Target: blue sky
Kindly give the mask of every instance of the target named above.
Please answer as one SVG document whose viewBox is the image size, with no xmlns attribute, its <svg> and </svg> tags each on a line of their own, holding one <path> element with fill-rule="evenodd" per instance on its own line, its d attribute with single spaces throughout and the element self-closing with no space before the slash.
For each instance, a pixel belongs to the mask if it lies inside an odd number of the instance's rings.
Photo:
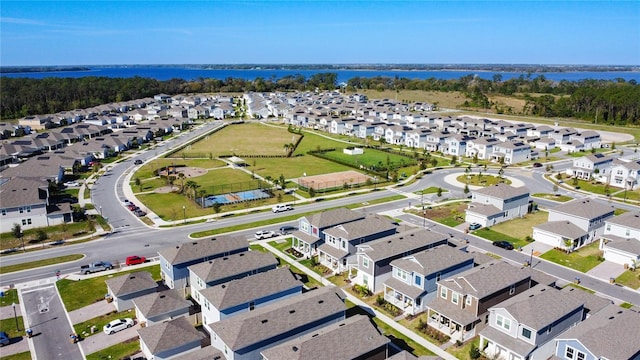
<svg viewBox="0 0 640 360">
<path fill-rule="evenodd" d="M 0 11 L 0 61 L 3 66 L 109 64 L 328 64 L 386 63 L 525 64 L 607 64 L 640 65 L 640 1 L 531 1 L 446 1 L 202 1 L 47 1 L 39 2 L 2 0 Z"/>
</svg>

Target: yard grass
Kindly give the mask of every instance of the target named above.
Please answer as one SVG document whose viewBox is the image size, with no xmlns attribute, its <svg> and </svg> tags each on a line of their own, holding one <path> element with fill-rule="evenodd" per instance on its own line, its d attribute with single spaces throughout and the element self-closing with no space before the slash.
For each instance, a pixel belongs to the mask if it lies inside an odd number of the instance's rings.
<svg viewBox="0 0 640 360">
<path fill-rule="evenodd" d="M 476 336 L 470 340 L 464 343 L 463 346 L 459 347 L 456 345 L 451 346 L 445 350 L 456 357 L 456 359 L 463 360 L 472 360 L 470 356 L 469 351 L 473 348 L 478 348 L 480 340 L 479 336 Z"/>
<path fill-rule="evenodd" d="M 627 190 L 626 192 L 622 191 L 614 195 L 613 197 L 621 199 L 626 199 L 631 200 L 640 201 L 640 190 Z M 612 188 L 611 192 L 618 191 L 620 190 L 617 188 Z"/>
<path fill-rule="evenodd" d="M 0 360 L 31 360 L 32 358 L 29 350 L 25 352 L 19 353 L 11 355 L 3 356 L 0 357 Z"/>
<path fill-rule="evenodd" d="M 0 320 L 0 331 L 6 332 L 9 336 L 9 338 L 20 337 L 25 335 L 25 329 L 22 315 L 17 317 L 18 323 L 20 330 L 16 330 L 16 318 L 12 317 Z"/>
<path fill-rule="evenodd" d="M 0 266 L 0 273 L 7 273 L 40 267 L 57 264 L 75 261 L 81 259 L 86 256 L 82 254 L 71 254 L 73 255 L 68 255 L 41 260 L 6 266 Z"/>
<path fill-rule="evenodd" d="M 382 330 L 383 334 L 391 339 L 394 344 L 418 357 L 423 356 L 435 356 L 435 354 L 426 348 L 423 347 L 416 342 L 400 333 L 390 326 L 381 320 L 374 316 L 373 320 L 379 329 Z"/>
<path fill-rule="evenodd" d="M 464 222 L 464 212 L 467 207 L 467 202 L 459 202 L 440 206 L 436 206 L 431 209 L 426 209 L 426 218 L 430 219 L 448 226 L 456 226 Z"/>
<path fill-rule="evenodd" d="M 457 177 L 456 180 L 462 183 L 475 186 L 490 186 L 495 185 L 499 183 L 504 183 L 508 185 L 511 185 L 511 180 L 492 175 L 484 174 L 480 176 L 479 174 L 465 174 Z"/>
<path fill-rule="evenodd" d="M 424 195 L 436 193 L 438 192 L 439 187 L 433 187 L 433 186 L 414 192 L 414 193 L 418 195 Z M 448 190 L 444 189 L 442 189 L 442 192 L 448 192 Z"/>
<path fill-rule="evenodd" d="M 513 246 L 516 251 L 519 247 L 523 247 L 529 244 L 526 240 L 513 237 L 497 231 L 493 230 L 493 228 L 482 228 L 472 232 L 475 235 L 481 237 L 485 239 L 493 242 L 498 241 L 509 241 Z"/>
<path fill-rule="evenodd" d="M 16 289 L 8 289 L 10 290 L 5 290 L 3 291 L 4 295 L 0 298 L 0 307 L 3 306 L 10 306 L 14 303 L 19 305 L 19 298 Z"/>
<path fill-rule="evenodd" d="M 343 149 L 347 146 L 342 146 L 333 151 L 325 152 L 324 155 L 329 158 L 346 163 L 351 164 L 352 167 L 359 168 L 360 166 L 371 167 L 377 166 L 381 167 L 386 166 L 388 162 L 391 166 L 400 168 L 417 163 L 412 157 L 400 155 L 393 153 L 388 153 L 377 149 L 369 148 L 364 149 L 364 153 L 360 155 L 352 155 L 344 154 Z"/>
<path fill-rule="evenodd" d="M 491 230 L 504 234 L 510 234 L 507 235 L 524 241 L 526 237 L 532 235 L 532 227 L 547 222 L 548 216 L 548 212 L 544 211 L 538 211 L 526 215 L 522 218 L 517 218 L 491 226 Z M 525 244 L 521 246 L 527 245 Z"/>
<path fill-rule="evenodd" d="M 564 195 L 545 193 L 535 193 L 530 196 L 534 197 L 555 201 L 562 202 L 566 202 L 571 200 L 574 198 Z"/>
<path fill-rule="evenodd" d="M 606 184 L 598 183 L 593 183 L 589 181 L 582 180 L 578 180 L 578 185 L 581 190 L 593 193 L 595 194 L 606 195 Z M 573 179 L 566 182 L 572 185 L 574 184 Z M 609 187 L 609 191 L 610 193 L 616 190 L 613 188 Z"/>
<path fill-rule="evenodd" d="M 358 89 L 358 93 L 367 95 L 371 99 L 394 99 L 403 100 L 411 102 L 420 102 L 437 103 L 440 108 L 456 108 L 462 105 L 467 99 L 463 93 L 458 91 L 443 92 L 437 91 L 407 90 L 401 90 L 397 92 L 393 90 L 386 90 L 380 91 L 373 89 Z M 407 77 L 411 77 L 409 73 Z"/>
<path fill-rule="evenodd" d="M 130 310 L 119 312 L 113 311 L 107 314 L 72 325 L 75 333 L 82 338 L 85 338 L 103 331 L 103 327 L 110 322 L 117 319 L 124 318 L 135 318 L 135 311 L 131 309 Z M 91 327 L 96 326 L 96 332 L 91 334 Z"/>
<path fill-rule="evenodd" d="M 23 229 L 23 238 L 25 246 L 40 243 L 37 239 L 37 232 L 40 230 L 45 231 L 47 238 L 44 242 L 62 240 L 90 234 L 95 231 L 92 221 L 86 220 L 88 221 L 77 222 L 39 228 L 27 229 Z M 0 249 L 3 250 L 23 247 L 20 239 L 14 237 L 10 229 L 5 229 L 9 231 L 0 234 Z"/>
<path fill-rule="evenodd" d="M 640 289 L 640 271 L 635 271 L 627 270 L 616 278 L 614 282 L 624 285 L 633 289 Z"/>
<path fill-rule="evenodd" d="M 133 272 L 138 271 L 147 271 L 151 273 L 153 278 L 157 281 L 161 279 L 160 274 L 160 265 L 154 265 L 140 269 L 124 271 L 120 271 L 113 274 L 76 281 L 64 279 L 55 282 L 67 312 L 76 310 L 99 301 L 103 301 L 107 290 L 105 280 Z"/>
<path fill-rule="evenodd" d="M 123 359 L 135 354 L 140 351 L 140 343 L 139 339 L 132 339 L 115 345 L 91 354 L 86 355 L 86 360 L 118 359 Z"/>
<path fill-rule="evenodd" d="M 586 272 L 598 265 L 602 262 L 602 251 L 598 249 L 599 241 L 595 242 L 568 254 L 557 249 L 552 249 L 539 256 L 546 260 L 574 269 L 581 272 Z"/>
</svg>

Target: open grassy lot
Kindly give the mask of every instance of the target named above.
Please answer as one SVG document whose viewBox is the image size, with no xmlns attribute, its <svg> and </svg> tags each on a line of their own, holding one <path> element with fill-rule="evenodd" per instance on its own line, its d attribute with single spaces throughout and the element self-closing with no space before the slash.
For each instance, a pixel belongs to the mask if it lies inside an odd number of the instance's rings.
<svg viewBox="0 0 640 360">
<path fill-rule="evenodd" d="M 86 360 L 118 359 L 123 359 L 135 354 L 140 351 L 140 339 L 132 339 L 107 348 L 91 354 L 86 355 Z"/>
<path fill-rule="evenodd" d="M 365 149 L 363 154 L 359 155 L 348 155 L 343 152 L 344 147 L 342 147 L 335 150 L 323 154 L 329 158 L 344 162 L 350 164 L 355 167 L 362 165 L 366 167 L 381 166 L 379 167 L 386 166 L 388 162 L 393 167 L 398 167 L 400 168 L 417 163 L 414 159 L 408 156 L 403 156 L 369 148 Z"/>
<path fill-rule="evenodd" d="M 602 256 L 602 251 L 598 249 L 599 242 L 597 240 L 596 242 L 568 254 L 562 251 L 555 249 L 550 250 L 540 256 L 541 258 L 582 272 L 586 272 L 598 265 L 603 261 Z"/>
<path fill-rule="evenodd" d="M 526 236 L 532 236 L 532 227 L 547 222 L 548 214 L 546 211 L 538 211 L 534 213 L 528 214 L 522 218 L 519 218 L 504 222 L 491 226 L 491 230 L 498 233 L 507 234 L 512 237 L 522 240 L 524 240 Z"/>
<path fill-rule="evenodd" d="M 366 95 L 371 99 L 391 99 L 406 100 L 412 102 L 420 101 L 419 102 L 437 103 L 440 108 L 456 108 L 462 105 L 467 98 L 460 92 L 455 91 L 447 92 L 412 90 L 401 90 L 397 92 L 393 90 L 386 90 L 382 91 L 374 90 L 360 90 L 359 88 L 358 92 Z M 406 76 L 411 79 L 411 75 L 409 72 Z"/>
<path fill-rule="evenodd" d="M 88 220 L 86 221 L 62 224 L 61 225 L 49 226 L 45 228 L 23 229 L 23 235 L 24 245 L 26 246 L 40 243 L 37 239 L 37 234 L 39 230 L 43 230 L 47 235 L 46 242 L 61 240 L 81 236 L 87 235 L 93 232 L 95 228 L 92 222 Z M 2 250 L 22 247 L 23 243 L 20 239 L 14 237 L 10 229 L 1 229 L 4 231 L 8 231 L 0 234 L 0 248 Z"/>
<path fill-rule="evenodd" d="M 30 360 L 32 359 L 31 355 L 29 351 L 24 352 L 11 355 L 5 356 L 0 356 L 0 360 Z"/>
<path fill-rule="evenodd" d="M 467 207 L 467 202 L 460 202 L 458 203 L 454 203 L 441 206 L 437 206 L 426 210 L 426 218 L 433 220 L 448 226 L 456 226 L 464 222 L 464 212 Z"/>
<path fill-rule="evenodd" d="M 614 198 L 621 199 L 625 199 L 629 200 L 640 201 L 640 190 L 638 189 L 632 191 L 627 189 L 626 193 L 624 190 L 613 195 Z M 611 192 L 618 191 L 620 190 L 616 188 L 611 188 Z"/>
<path fill-rule="evenodd" d="M 439 188 L 437 187 L 429 187 L 413 193 L 420 195 L 425 195 L 435 193 L 437 193 Z M 448 192 L 448 190 L 442 189 L 442 192 Z"/>
<path fill-rule="evenodd" d="M 155 280 L 160 280 L 160 265 L 154 265 L 140 269 L 124 271 L 120 271 L 113 274 L 76 281 L 65 279 L 60 280 L 56 282 L 59 293 L 67 311 L 73 311 L 102 300 L 102 302 L 107 291 L 105 280 L 126 274 L 136 271 L 146 271 L 150 272 Z"/>
<path fill-rule="evenodd" d="M 255 154 L 266 155 L 286 155 L 284 144 L 295 144 L 300 135 L 289 133 L 286 128 L 267 126 L 256 123 L 245 123 L 229 125 L 218 131 L 193 144 L 189 145 L 183 149 L 171 155 L 172 158 L 193 157 L 207 157 L 211 155 L 215 157 L 234 154 L 241 155 L 251 155 Z"/>
<path fill-rule="evenodd" d="M 507 235 L 501 232 L 495 231 L 491 228 L 482 228 L 472 232 L 475 235 L 483 238 L 493 242 L 498 241 L 508 241 L 513 245 L 516 250 L 520 247 L 526 246 L 529 243 L 523 239 L 516 238 L 512 236 Z"/>
<path fill-rule="evenodd" d="M 263 177 L 269 177 L 276 179 L 283 175 L 287 179 L 302 177 L 305 172 L 308 176 L 352 170 L 352 168 L 310 155 L 306 155 L 288 158 L 262 158 L 256 159 L 256 164 L 255 168 L 249 166 L 249 169 L 255 171 L 255 173 Z M 306 141 L 306 136 L 305 138 L 302 142 Z"/>
<path fill-rule="evenodd" d="M 622 284 L 633 289 L 640 289 L 640 271 L 636 270 L 636 271 L 627 270 L 615 279 L 616 283 Z"/>
<path fill-rule="evenodd" d="M 495 185 L 499 183 L 504 183 L 510 186 L 511 182 L 508 178 L 501 178 L 497 176 L 484 174 L 483 175 L 475 174 L 464 174 L 466 175 L 461 175 L 456 178 L 456 180 L 462 183 L 465 183 L 469 185 L 478 186 L 490 186 Z"/>
<path fill-rule="evenodd" d="M 216 159 L 194 159 L 158 158 L 140 167 L 132 177 L 132 180 L 137 177 L 143 180 L 155 177 L 154 171 L 155 171 L 163 167 L 172 166 L 178 166 L 197 167 L 206 169 L 210 169 L 227 166 L 227 164 L 223 161 Z"/>
<path fill-rule="evenodd" d="M 566 202 L 571 200 L 574 198 L 564 195 L 559 195 L 547 193 L 535 193 L 530 196 L 534 197 L 555 201 L 562 202 Z"/>
<path fill-rule="evenodd" d="M 19 305 L 19 298 L 17 294 L 17 290 L 15 289 L 11 289 L 7 290 L 4 290 L 4 296 L 0 298 L 0 306 L 10 306 L 14 303 Z"/>
<path fill-rule="evenodd" d="M 74 261 L 84 258 L 84 255 L 80 254 L 73 254 L 71 255 L 61 256 L 47 259 L 7 266 L 0 266 L 0 273 L 7 273 L 29 269 L 34 268 Z"/>
</svg>

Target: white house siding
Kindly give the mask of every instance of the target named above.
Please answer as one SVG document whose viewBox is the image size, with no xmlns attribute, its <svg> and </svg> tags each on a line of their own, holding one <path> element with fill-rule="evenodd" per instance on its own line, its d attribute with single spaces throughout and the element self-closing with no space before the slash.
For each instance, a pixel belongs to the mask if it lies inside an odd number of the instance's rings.
<svg viewBox="0 0 640 360">
<path fill-rule="evenodd" d="M 554 247 L 564 247 L 564 244 L 562 242 L 562 238 L 558 235 L 544 231 L 534 228 L 532 237 L 534 238 L 536 242 L 540 242 Z"/>
</svg>

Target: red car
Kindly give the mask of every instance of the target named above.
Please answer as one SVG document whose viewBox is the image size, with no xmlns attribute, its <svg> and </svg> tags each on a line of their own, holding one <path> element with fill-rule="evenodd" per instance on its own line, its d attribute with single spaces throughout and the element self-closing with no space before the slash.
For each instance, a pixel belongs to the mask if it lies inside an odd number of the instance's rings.
<svg viewBox="0 0 640 360">
<path fill-rule="evenodd" d="M 141 264 L 147 261 L 145 257 L 134 256 L 130 256 L 126 258 L 126 264 L 127 266 Z"/>
</svg>

